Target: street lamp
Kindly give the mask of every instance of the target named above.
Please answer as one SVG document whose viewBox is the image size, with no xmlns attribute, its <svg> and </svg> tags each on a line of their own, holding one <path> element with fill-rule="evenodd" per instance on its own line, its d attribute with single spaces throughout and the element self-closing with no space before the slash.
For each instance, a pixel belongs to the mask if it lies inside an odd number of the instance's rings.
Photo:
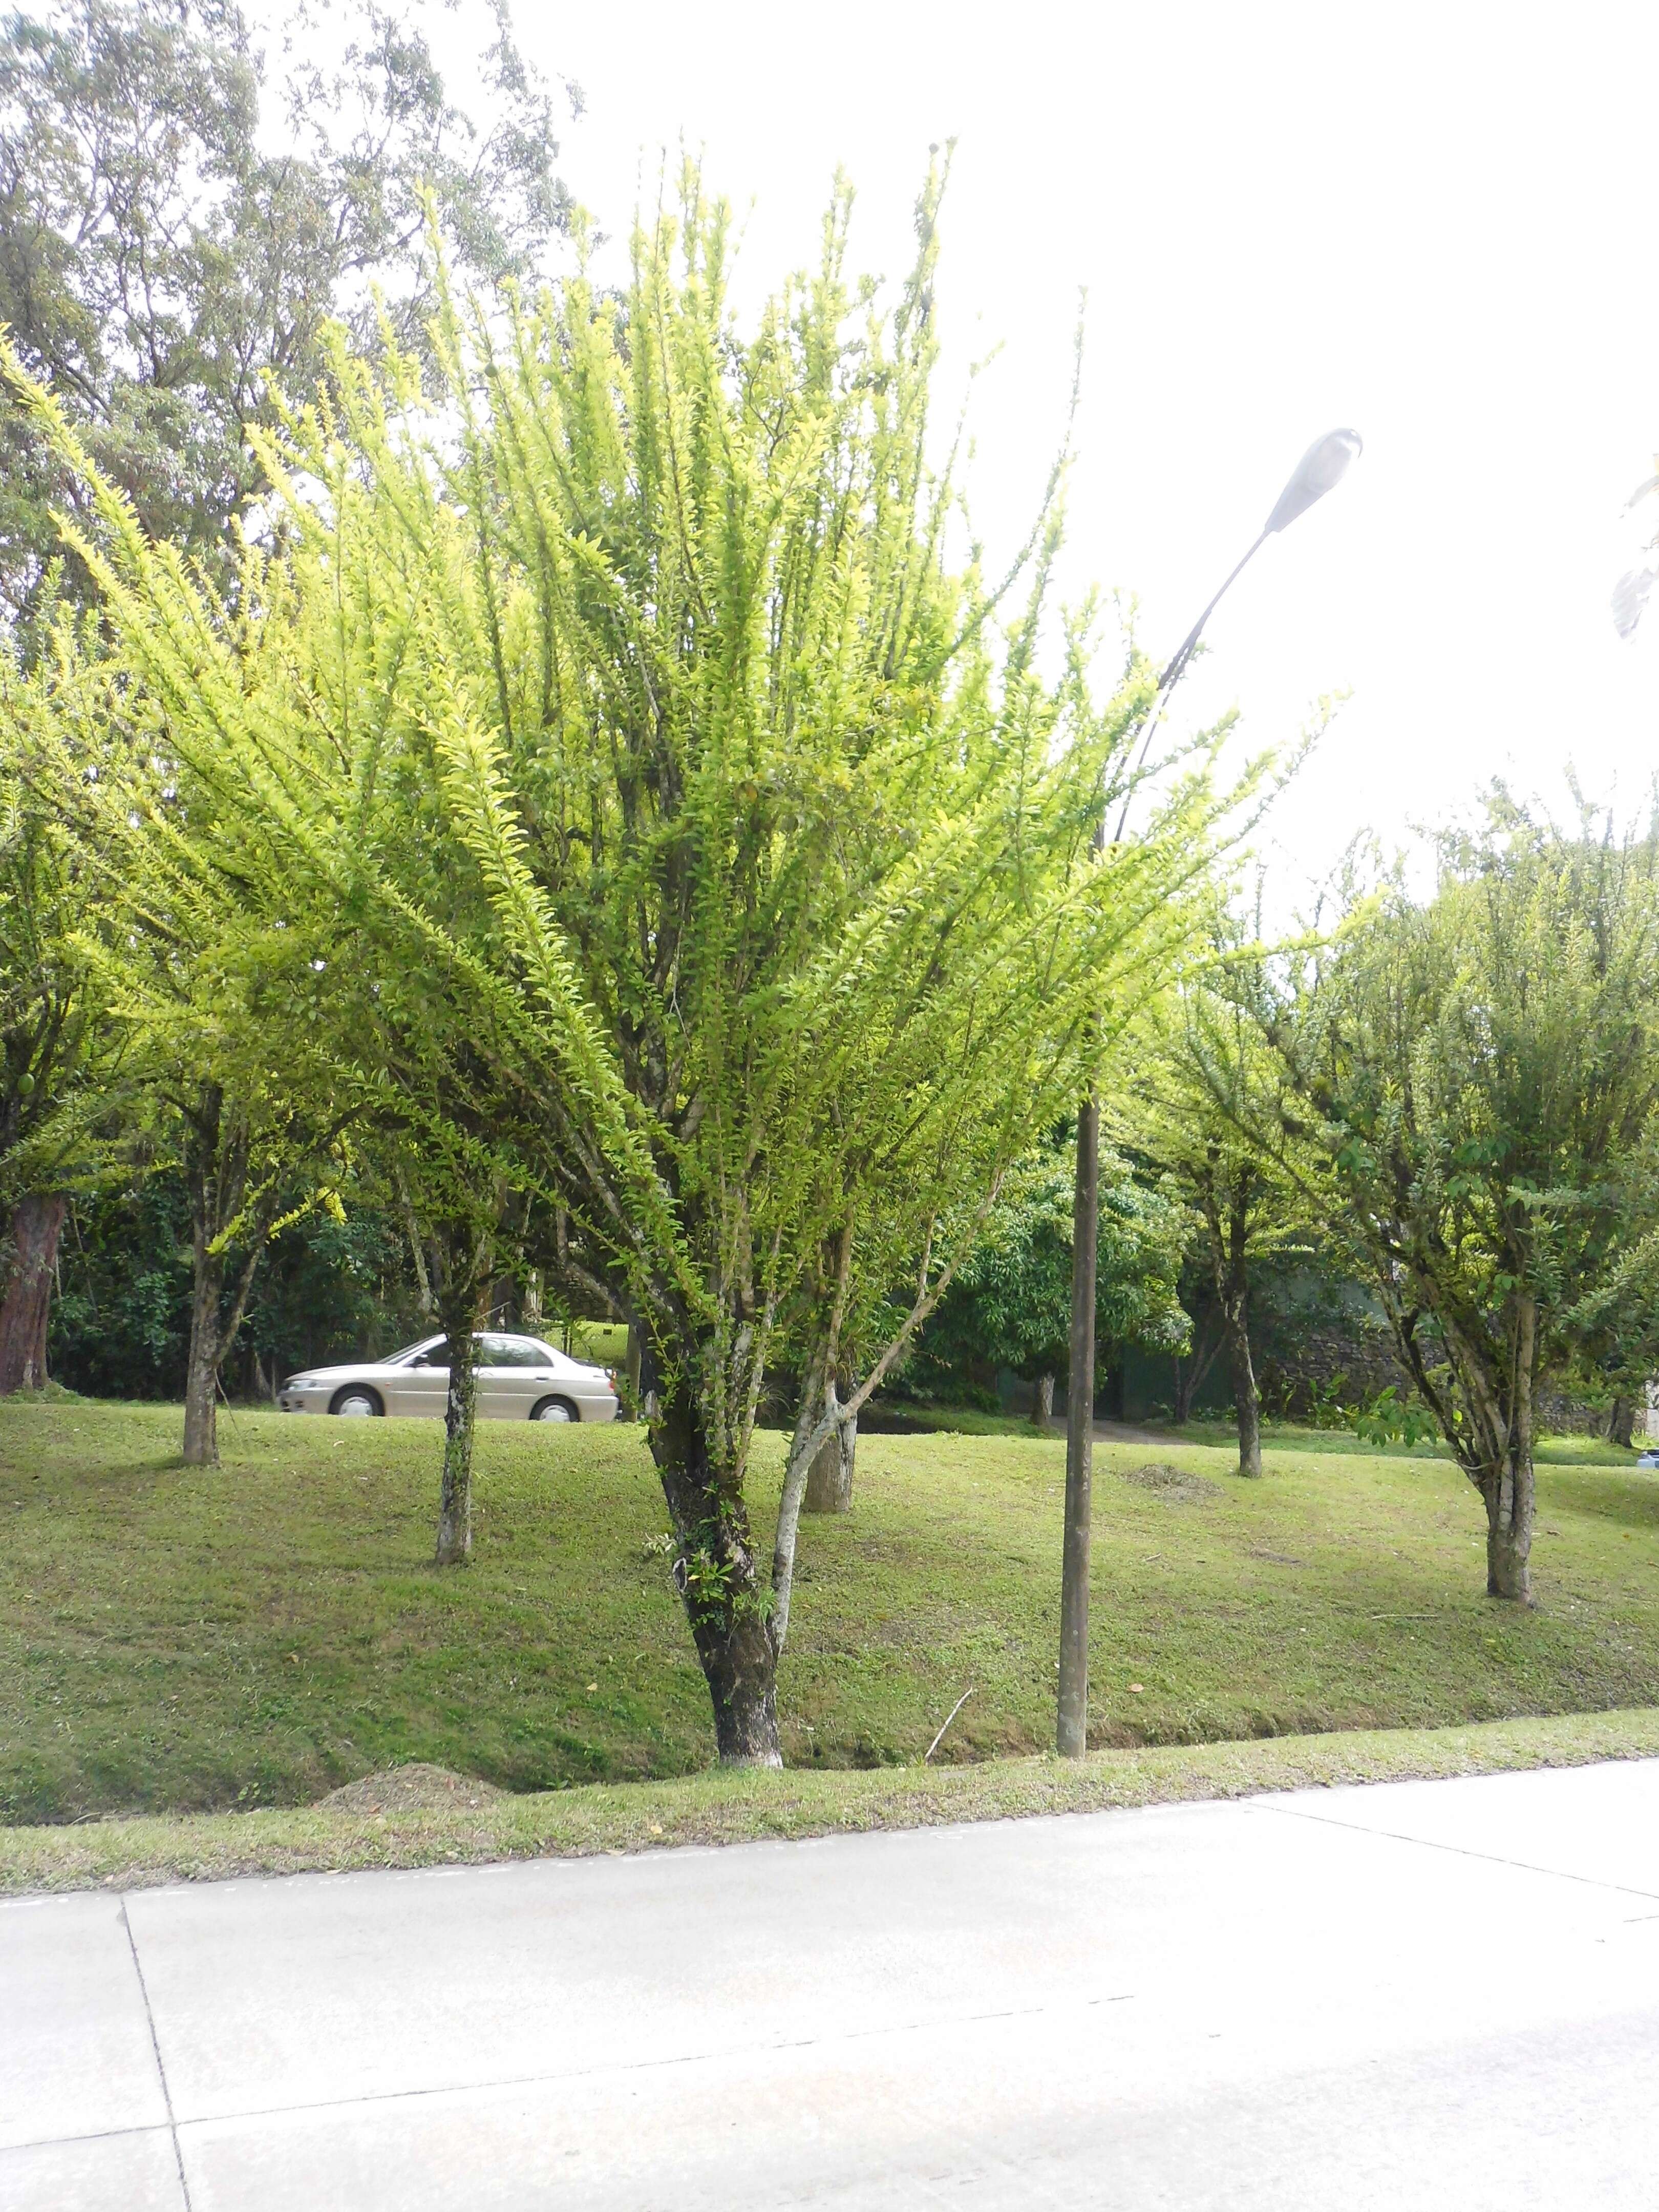
<svg viewBox="0 0 1659 2212">
<path fill-rule="evenodd" d="M 1087 1658 L 1098 1218 L 1099 1110 L 1092 1094 L 1079 1106 L 1077 1139 L 1067 1422 L 1067 1448 L 1056 1748 L 1062 1756 L 1081 1756 L 1086 1749 L 1088 1688 Z M 1193 658 L 1209 617 L 1268 537 L 1279 533 L 1339 483 L 1364 447 L 1359 434 L 1349 428 L 1330 431 L 1310 447 L 1292 473 L 1258 537 L 1222 583 L 1164 671 L 1146 716 L 1133 769 L 1138 775 L 1170 695 Z M 1127 796 L 1114 834 L 1121 839 L 1130 800 Z M 1103 817 L 1096 836 L 1097 850 L 1106 848 L 1106 824 Z"/>
</svg>

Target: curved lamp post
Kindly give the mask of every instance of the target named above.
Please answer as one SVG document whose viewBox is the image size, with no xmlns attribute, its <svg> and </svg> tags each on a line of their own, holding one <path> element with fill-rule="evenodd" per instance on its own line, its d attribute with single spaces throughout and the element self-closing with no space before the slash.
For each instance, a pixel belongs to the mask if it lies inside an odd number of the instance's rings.
<svg viewBox="0 0 1659 2212">
<path fill-rule="evenodd" d="M 1077 1143 L 1067 1419 L 1067 1449 L 1056 1749 L 1063 1756 L 1081 1756 L 1086 1749 L 1088 1621 L 1098 1217 L 1099 1103 L 1092 1095 L 1079 1106 Z M 1162 673 L 1143 728 L 1130 787 L 1144 763 L 1169 696 L 1189 665 L 1213 610 L 1268 538 L 1280 532 L 1339 483 L 1363 449 L 1362 438 L 1350 428 L 1330 431 L 1308 449 L 1286 483 L 1261 532 L 1227 576 Z M 1127 796 L 1114 834 L 1121 840 L 1130 801 Z M 1096 839 L 1097 850 L 1106 848 L 1106 824 L 1103 818 Z"/>
</svg>

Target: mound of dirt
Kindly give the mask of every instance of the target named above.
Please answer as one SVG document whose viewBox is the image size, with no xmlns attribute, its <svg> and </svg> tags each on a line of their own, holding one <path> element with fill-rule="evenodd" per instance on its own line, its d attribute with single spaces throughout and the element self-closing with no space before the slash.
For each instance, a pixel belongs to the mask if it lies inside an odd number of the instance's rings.
<svg viewBox="0 0 1659 2212">
<path fill-rule="evenodd" d="M 1200 1474 L 1179 1468 L 1169 1463 L 1149 1462 L 1137 1468 L 1121 1470 L 1122 1479 L 1174 1503 L 1200 1503 L 1223 1494 L 1221 1485 Z"/>
<path fill-rule="evenodd" d="M 495 1785 L 428 1763 L 413 1762 L 364 1777 L 337 1789 L 319 1801 L 320 1808 L 369 1814 L 480 1808 L 507 1794 Z"/>
</svg>

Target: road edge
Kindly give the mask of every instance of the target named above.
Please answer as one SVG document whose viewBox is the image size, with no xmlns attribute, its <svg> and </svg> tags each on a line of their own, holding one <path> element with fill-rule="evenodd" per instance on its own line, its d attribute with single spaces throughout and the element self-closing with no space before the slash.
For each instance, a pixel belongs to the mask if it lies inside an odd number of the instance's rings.
<svg viewBox="0 0 1659 2212">
<path fill-rule="evenodd" d="M 1443 1778 L 1659 1755 L 1659 1708 L 1497 1721 L 1450 1728 L 1364 1731 L 1096 1753 L 1074 1762 L 1046 1756 L 953 1766 L 858 1771 L 709 1771 L 676 1780 L 601 1784 L 499 1799 L 483 1807 L 374 1814 L 311 1808 L 112 1819 L 84 1825 L 0 1827 L 0 1895 L 15 1895 L 323 1871 L 423 1867 L 724 1844 L 1243 1796 L 1291 1789 Z"/>
</svg>

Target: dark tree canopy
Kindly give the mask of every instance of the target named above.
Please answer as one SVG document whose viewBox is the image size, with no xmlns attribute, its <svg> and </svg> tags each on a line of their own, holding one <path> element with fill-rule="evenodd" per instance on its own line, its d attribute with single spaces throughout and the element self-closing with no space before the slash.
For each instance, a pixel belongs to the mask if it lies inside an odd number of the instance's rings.
<svg viewBox="0 0 1659 2212">
<path fill-rule="evenodd" d="M 303 1 L 265 45 L 234 0 L 74 0 L 74 5 L 0 17 L 0 313 L 26 362 L 64 404 L 102 470 L 131 497 L 145 531 L 217 564 L 230 519 L 264 488 L 246 428 L 271 417 L 270 381 L 295 399 L 317 388 L 323 325 L 343 315 L 367 346 L 384 311 L 402 348 L 420 348 L 431 302 L 424 193 L 430 191 L 455 268 L 474 283 L 530 274 L 548 240 L 568 223 L 571 202 L 557 176 L 553 96 L 515 49 L 505 0 L 488 12 L 494 36 L 479 59 L 491 125 L 481 131 L 452 100 L 416 14 L 363 0 L 315 14 Z M 77 489 L 18 409 L 0 411 L 0 617 L 28 621 L 60 543 L 51 510 L 76 504 Z"/>
</svg>

